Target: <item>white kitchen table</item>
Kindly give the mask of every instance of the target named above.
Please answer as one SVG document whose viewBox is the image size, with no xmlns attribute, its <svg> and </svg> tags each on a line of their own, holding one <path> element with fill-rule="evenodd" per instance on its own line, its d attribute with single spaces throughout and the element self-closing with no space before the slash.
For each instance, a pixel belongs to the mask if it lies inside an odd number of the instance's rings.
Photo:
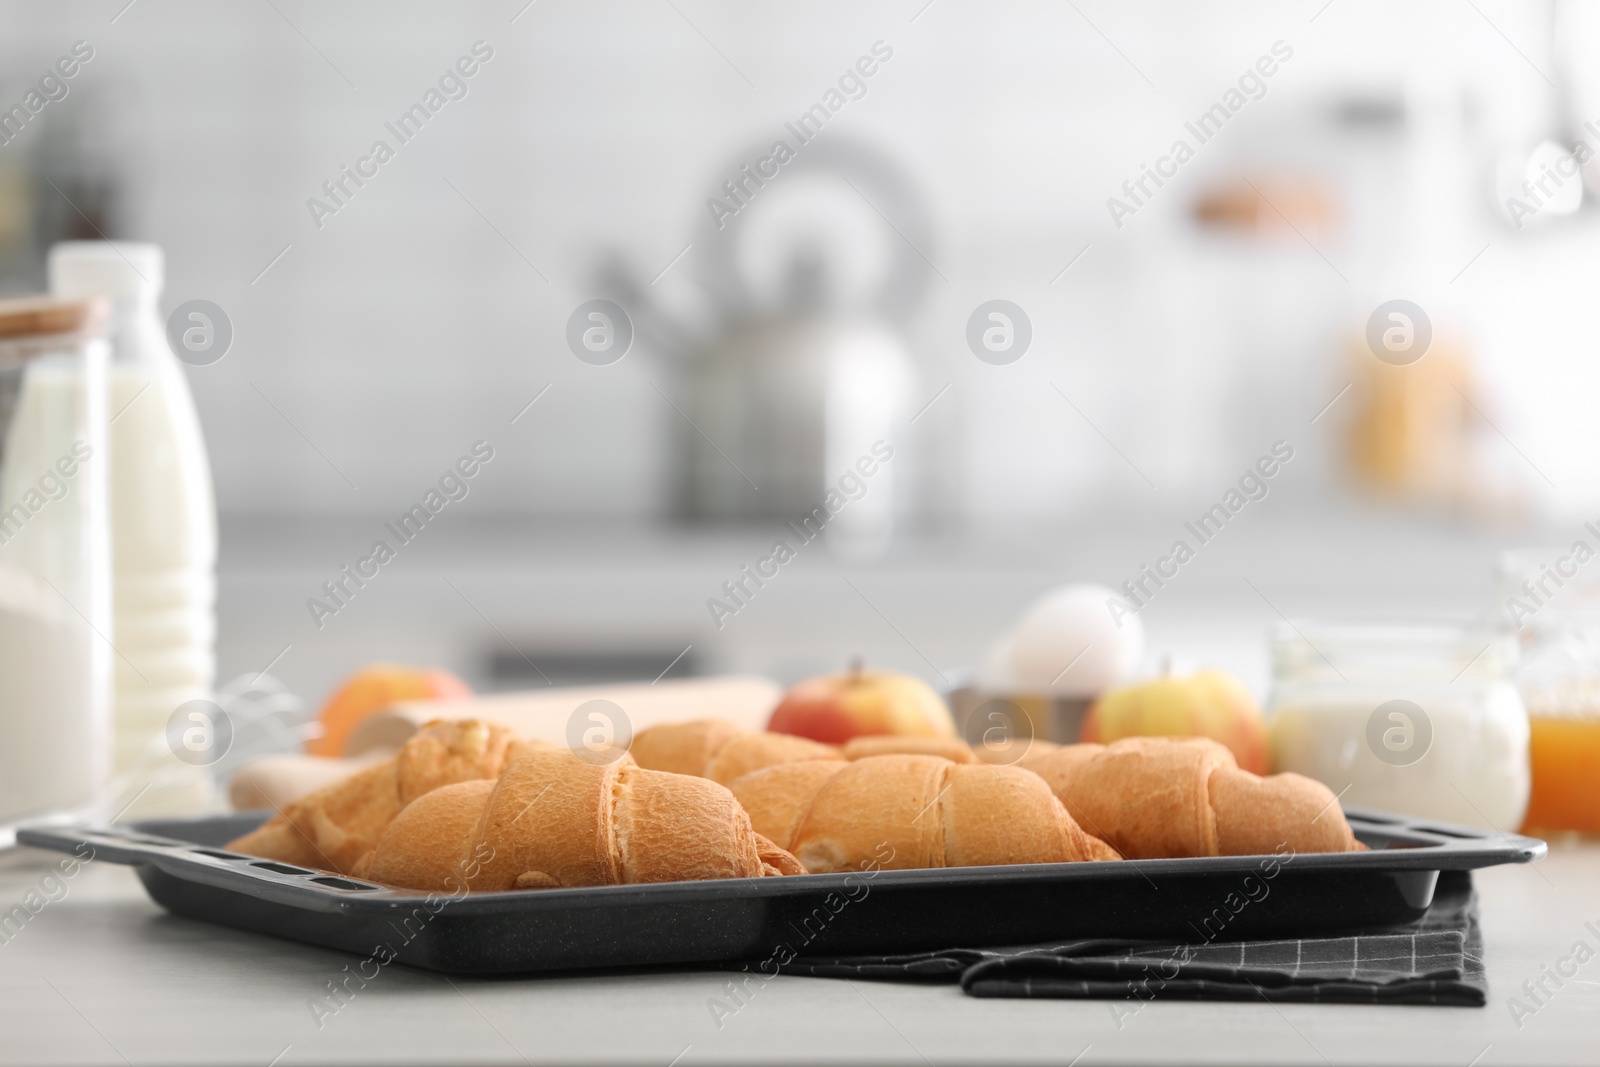
<svg viewBox="0 0 1600 1067">
<path fill-rule="evenodd" d="M 1600 1064 L 1600 956 L 1576 964 L 1575 943 L 1600 949 L 1600 844 L 1555 844 L 1544 863 L 1479 873 L 1491 1003 L 1483 1009 L 1184 1002 L 1133 1002 L 974 999 L 953 986 L 783 977 L 771 982 L 719 1027 L 708 1006 L 728 977 L 707 971 L 520 978 L 453 978 L 392 964 L 320 1026 L 310 1006 L 356 957 L 171 916 L 149 902 L 131 869 L 89 863 L 0 949 L 0 1063 L 9 1064 L 447 1064 L 633 1063 L 656 1066 L 751 1062 L 944 1064 L 948 1063 L 1419 1064 L 1423 1065 Z M 1579 969 L 1530 1013 L 1516 1020 L 1507 1000 L 1557 966 Z M 43 869 L 13 866 L 0 871 L 0 902 L 8 909 L 38 886 Z"/>
</svg>

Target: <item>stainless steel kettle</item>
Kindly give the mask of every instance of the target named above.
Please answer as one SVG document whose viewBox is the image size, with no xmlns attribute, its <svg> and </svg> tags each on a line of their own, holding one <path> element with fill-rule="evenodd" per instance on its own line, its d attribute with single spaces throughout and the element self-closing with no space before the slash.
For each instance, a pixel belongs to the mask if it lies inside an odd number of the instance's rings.
<svg viewBox="0 0 1600 1067">
<path fill-rule="evenodd" d="M 908 485 L 904 467 L 880 456 L 902 442 L 915 382 L 915 365 L 901 330 L 928 284 L 931 225 L 921 197 L 905 174 L 875 148 L 831 135 L 803 144 L 790 161 L 719 227 L 708 221 L 694 242 L 692 272 L 714 300 L 713 326 L 693 337 L 647 310 L 643 330 L 674 340 L 681 355 L 676 390 L 680 409 L 678 513 L 701 522 L 801 521 L 821 506 L 828 512 L 830 543 L 850 555 L 873 555 L 887 546 L 896 513 L 904 511 Z M 778 238 L 761 230 L 760 214 L 776 209 L 785 182 L 841 190 L 846 202 L 866 205 L 853 216 L 880 222 L 881 271 L 872 283 L 842 281 L 850 265 L 824 240 L 827 218 L 808 228 L 802 220 Z M 763 287 L 752 278 L 751 261 L 779 257 L 778 284 Z M 728 173 L 760 153 L 745 153 Z"/>
</svg>

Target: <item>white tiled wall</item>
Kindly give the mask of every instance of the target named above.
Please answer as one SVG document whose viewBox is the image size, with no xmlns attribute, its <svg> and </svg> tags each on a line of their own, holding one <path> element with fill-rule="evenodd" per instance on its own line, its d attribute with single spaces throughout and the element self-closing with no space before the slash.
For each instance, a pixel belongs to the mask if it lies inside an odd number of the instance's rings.
<svg viewBox="0 0 1600 1067">
<path fill-rule="evenodd" d="M 1196 181 L 1245 160 L 1346 162 L 1321 117 L 1340 94 L 1393 91 L 1431 65 L 1475 88 L 1490 130 L 1527 125 L 1546 101 L 1547 34 L 1536 5 L 1389 5 L 1353 0 L 1238 4 L 986 3 L 952 0 L 808 4 L 549 0 L 456 4 L 191 2 L 111 0 L 79 6 L 0 4 L 0 88 L 8 100 L 77 38 L 96 47 L 77 94 L 54 108 L 106 107 L 130 198 L 125 236 L 162 242 L 169 255 L 168 304 L 205 296 L 230 312 L 237 341 L 221 364 L 191 371 L 224 511 L 386 513 L 412 501 L 473 439 L 490 438 L 499 455 L 472 491 L 483 511 L 631 517 L 661 513 L 672 412 L 652 388 L 671 371 L 647 350 L 605 369 L 579 364 L 561 342 L 569 310 L 591 295 L 602 249 L 616 248 L 649 280 L 690 242 L 696 246 L 655 288 L 687 305 L 712 231 L 703 205 L 730 158 L 773 137 L 879 39 L 895 53 L 824 135 L 858 137 L 896 158 L 918 178 L 934 213 L 936 277 L 910 330 L 926 396 L 953 387 L 917 426 L 931 509 L 992 522 L 1075 519 L 1102 507 L 1150 507 L 1207 494 L 1278 436 L 1299 432 L 1324 468 L 1330 446 L 1307 421 L 1334 391 L 1338 331 L 1372 296 L 1297 241 L 1247 254 L 1197 240 L 1181 223 Z M 1278 39 L 1291 43 L 1295 57 L 1180 178 L 1119 232 L 1104 203 Z M 479 39 L 495 49 L 463 99 L 449 104 L 319 231 L 304 203 Z M 966 353 L 961 329 L 975 304 L 999 295 L 1024 305 L 1035 322 L 1035 351 L 1010 368 L 983 366 Z M 1465 303 L 1493 311 L 1523 252 L 1510 238 L 1464 232 L 1442 258 L 1463 263 L 1486 239 L 1500 246 L 1464 283 Z M 1230 368 L 1249 358 L 1256 399 L 1242 407 Z M 19 161 L 32 132 L 0 151 L 0 167 Z M 1535 290 L 1552 299 L 1573 282 L 1571 272 Z M 1592 240 L 1567 256 L 1592 274 Z M 548 383 L 551 391 L 514 426 L 509 420 Z M 1356 253 L 1337 239 L 1323 251 L 1336 262 Z M 1512 334 L 1504 314 L 1484 335 Z"/>
</svg>

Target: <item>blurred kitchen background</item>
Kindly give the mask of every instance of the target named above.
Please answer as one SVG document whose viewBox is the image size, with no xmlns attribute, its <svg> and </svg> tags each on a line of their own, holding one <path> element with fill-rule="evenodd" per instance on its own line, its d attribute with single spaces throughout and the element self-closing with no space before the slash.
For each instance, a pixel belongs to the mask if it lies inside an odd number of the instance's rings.
<svg viewBox="0 0 1600 1067">
<path fill-rule="evenodd" d="M 162 313 L 195 298 L 224 308 L 235 335 L 226 359 L 186 370 L 200 413 L 221 513 L 218 679 L 268 669 L 309 700 L 373 657 L 439 664 L 484 688 L 746 669 L 790 681 L 861 656 L 948 685 L 1042 588 L 1077 579 L 1117 587 L 1152 562 L 1279 440 L 1295 458 L 1143 612 L 1151 662 L 1175 648 L 1267 684 L 1266 630 L 1283 615 L 1466 617 L 1492 611 L 1494 551 L 1514 544 L 1569 543 L 1600 510 L 1593 293 L 1600 284 L 1600 170 L 1567 159 L 1577 142 L 1600 148 L 1600 9 L 1575 3 L 1260 3 L 713 3 L 702 0 L 416 4 L 112 0 L 67 6 L 0 3 L 0 103 L 9 108 L 78 40 L 94 50 L 68 88 L 0 147 L 0 294 L 40 291 L 52 242 L 101 236 L 160 243 L 168 266 Z M 708 604 L 806 513 L 851 462 L 816 431 L 820 411 L 866 390 L 862 426 L 888 426 L 894 480 L 868 483 L 860 544 L 809 545 L 719 627 Z M 480 439 L 495 457 L 399 557 L 320 629 L 306 605 Z M 359 158 L 479 40 L 493 55 L 336 213 L 316 219 L 306 203 Z M 1414 301 L 1432 324 L 1429 354 L 1403 372 L 1377 362 L 1365 343 L 1372 312 L 1391 299 Z M 638 333 L 625 359 L 595 366 L 568 349 L 568 316 L 596 297 L 621 303 Z M 967 320 L 995 298 L 1024 309 L 1032 342 L 1011 364 L 975 358 Z M 706 204 L 782 138 L 797 154 L 719 231 Z M 870 56 L 875 70 L 805 146 L 787 129 Z M 1181 138 L 1195 150 L 1174 175 L 1127 192 Z M 1203 144 L 1187 126 L 1231 94 L 1241 103 Z"/>
</svg>

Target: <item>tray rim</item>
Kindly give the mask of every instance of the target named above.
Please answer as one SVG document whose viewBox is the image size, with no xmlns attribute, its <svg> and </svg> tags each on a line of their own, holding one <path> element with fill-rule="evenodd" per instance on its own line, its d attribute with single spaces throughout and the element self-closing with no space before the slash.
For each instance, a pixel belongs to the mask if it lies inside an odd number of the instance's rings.
<svg viewBox="0 0 1600 1067">
<path fill-rule="evenodd" d="M 1476 869 L 1503 864 L 1536 862 L 1548 853 L 1547 843 L 1536 838 L 1457 825 L 1435 819 L 1348 807 L 1344 813 L 1359 837 L 1412 843 L 1400 847 L 1341 853 L 1296 853 L 1286 862 L 1280 854 L 892 870 L 588 887 L 452 895 L 386 887 L 329 871 L 297 867 L 292 874 L 257 866 L 272 861 L 156 833 L 151 826 L 205 825 L 254 813 L 227 813 L 184 819 L 150 819 L 119 826 L 80 824 L 31 826 L 18 829 L 18 843 L 71 854 L 87 845 L 95 851 L 92 859 L 137 867 L 154 867 L 174 877 L 316 912 L 388 912 L 409 910 L 448 898 L 452 914 L 463 917 L 516 911 L 529 914 L 579 908 L 680 903 L 715 898 L 769 899 L 855 889 L 862 877 L 870 877 L 874 888 L 939 888 L 1037 882 L 1056 884 L 1130 876 L 1195 877 L 1251 873 L 1274 859 L 1295 872 L 1387 873 Z M 345 888 L 318 882 L 319 877 L 372 888 Z"/>
</svg>

